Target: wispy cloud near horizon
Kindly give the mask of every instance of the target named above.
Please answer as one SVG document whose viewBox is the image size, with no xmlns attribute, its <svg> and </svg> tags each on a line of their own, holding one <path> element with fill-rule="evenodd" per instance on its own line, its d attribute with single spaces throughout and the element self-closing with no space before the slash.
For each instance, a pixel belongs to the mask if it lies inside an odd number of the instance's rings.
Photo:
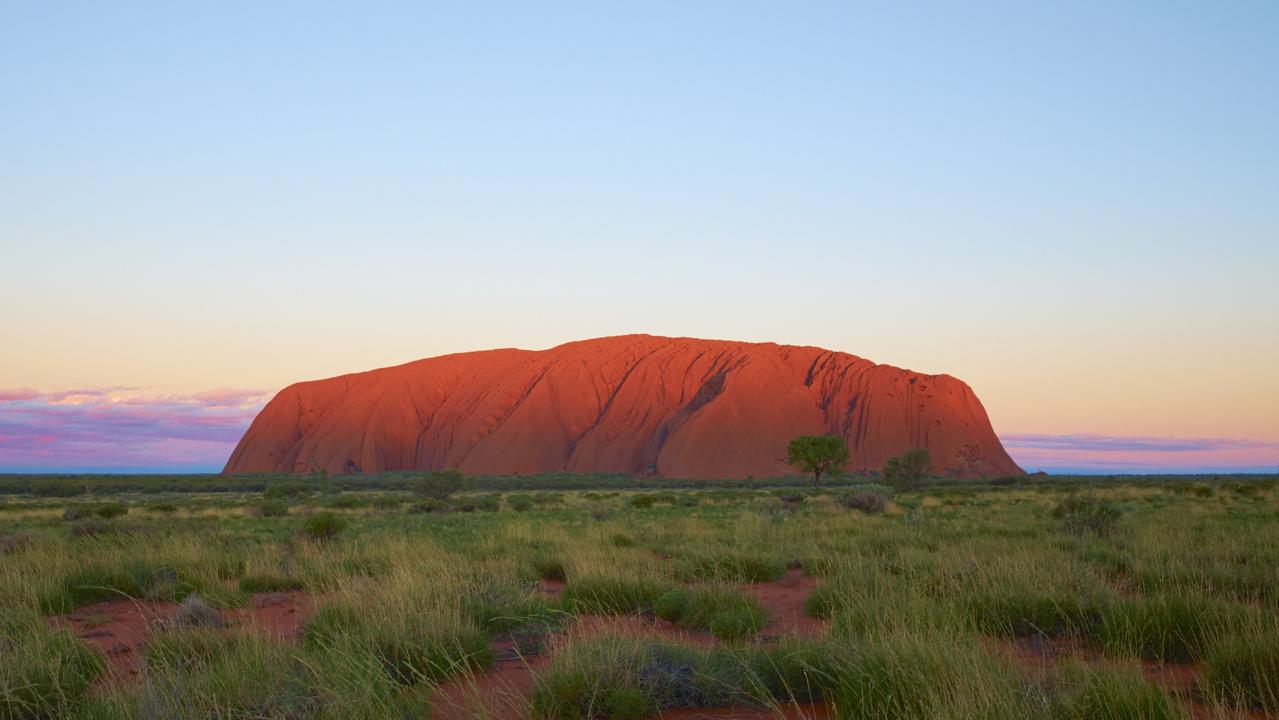
<svg viewBox="0 0 1279 720">
<path fill-rule="evenodd" d="M 219 470 L 249 423 L 269 397 L 270 391 L 223 388 L 189 395 L 149 395 L 136 388 L 110 387 L 42 392 L 27 388 L 0 389 L 0 472 L 115 471 L 176 471 L 195 472 Z"/>
<path fill-rule="evenodd" d="M 1279 442 L 1244 438 L 1186 438 L 1143 436 L 1121 436 L 1083 433 L 1059 434 L 1018 433 L 1001 435 L 1000 439 L 1011 456 L 1026 470 L 1041 469 L 1052 472 L 1153 472 L 1273 472 L 1279 463 Z"/>
<path fill-rule="evenodd" d="M 219 470 L 252 420 L 273 392 L 254 389 L 219 388 L 185 395 L 157 395 L 132 387 L 84 387 L 43 392 L 29 388 L 0 388 L 0 472 L 213 472 Z M 1027 471 L 1100 473 L 1243 472 L 1273 472 L 1279 462 L 1279 441 L 1238 438 L 1190 438 L 1088 434 L 1010 433 L 1000 437 L 1011 456 Z"/>
</svg>

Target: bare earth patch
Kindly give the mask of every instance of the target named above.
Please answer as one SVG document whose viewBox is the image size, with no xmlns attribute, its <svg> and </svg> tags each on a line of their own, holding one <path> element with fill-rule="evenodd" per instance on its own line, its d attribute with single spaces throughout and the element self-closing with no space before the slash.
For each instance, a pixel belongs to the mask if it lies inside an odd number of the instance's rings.
<svg viewBox="0 0 1279 720">
<path fill-rule="evenodd" d="M 177 603 L 122 598 L 85 606 L 65 615 L 49 618 L 54 626 L 68 629 L 86 643 L 100 651 L 107 660 L 108 671 L 98 682 L 130 682 L 138 677 L 142 664 L 142 652 L 148 638 L 155 631 L 172 622 L 179 607 Z M 228 631 L 245 631 L 259 633 L 268 637 L 286 640 L 299 637 L 305 622 L 314 610 L 314 601 L 303 591 L 254 594 L 247 607 L 219 611 Z"/>
</svg>

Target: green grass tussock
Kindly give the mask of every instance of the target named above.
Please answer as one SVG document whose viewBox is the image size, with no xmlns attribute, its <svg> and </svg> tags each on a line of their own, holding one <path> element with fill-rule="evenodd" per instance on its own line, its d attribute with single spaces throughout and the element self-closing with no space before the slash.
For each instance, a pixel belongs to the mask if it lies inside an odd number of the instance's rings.
<svg viewBox="0 0 1279 720">
<path fill-rule="evenodd" d="M 728 641 L 743 640 L 758 634 L 767 621 L 767 613 L 757 601 L 747 596 L 734 586 L 719 584 L 688 588 L 675 588 L 664 593 L 655 601 L 655 611 L 658 616 L 682 626 L 698 630 L 708 630 L 718 639 Z"/>
<path fill-rule="evenodd" d="M 18 608 L 0 608 L 0 718 L 19 720 L 59 717 L 66 716 L 81 705 L 91 684 L 104 669 L 101 659 L 67 631 L 51 629 L 40 616 L 30 610 Z"/>
<path fill-rule="evenodd" d="M 659 598 L 673 587 L 669 584 L 648 578 L 625 577 L 605 575 L 588 575 L 574 578 L 565 586 L 561 599 L 562 606 L 567 612 L 599 614 L 635 614 L 653 611 Z"/>
</svg>

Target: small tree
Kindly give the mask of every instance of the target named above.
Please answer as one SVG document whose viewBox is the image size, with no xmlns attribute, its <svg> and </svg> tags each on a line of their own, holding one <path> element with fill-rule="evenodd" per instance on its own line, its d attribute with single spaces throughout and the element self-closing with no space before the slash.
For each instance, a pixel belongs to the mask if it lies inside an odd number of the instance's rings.
<svg viewBox="0 0 1279 720">
<path fill-rule="evenodd" d="M 800 436 L 791 441 L 788 447 L 788 462 L 793 466 L 814 475 L 814 486 L 819 485 L 823 474 L 829 472 L 841 472 L 849 457 L 849 452 L 846 444 L 842 438 L 834 436 Z"/>
<path fill-rule="evenodd" d="M 446 502 L 452 495 L 464 489 L 466 482 L 464 476 L 456 469 L 445 469 L 429 472 L 418 481 L 416 491 L 426 497 Z"/>
<path fill-rule="evenodd" d="M 908 451 L 900 456 L 888 459 L 883 468 L 883 477 L 885 484 L 898 489 L 906 489 L 915 487 L 922 480 L 932 474 L 931 457 L 929 451 L 921 448 L 917 448 Z"/>
</svg>

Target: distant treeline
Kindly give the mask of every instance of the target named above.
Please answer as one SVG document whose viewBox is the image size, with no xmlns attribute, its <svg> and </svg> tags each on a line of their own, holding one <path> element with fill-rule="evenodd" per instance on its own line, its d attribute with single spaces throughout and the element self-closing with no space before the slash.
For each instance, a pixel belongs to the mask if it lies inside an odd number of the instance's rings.
<svg viewBox="0 0 1279 720">
<path fill-rule="evenodd" d="M 350 475 L 342 476 L 271 474 L 237 475 L 203 474 L 0 474 L 0 495 L 31 495 L 39 497 L 66 497 L 84 494 L 159 493 L 247 493 L 264 491 L 273 481 L 310 481 L 336 491 L 411 491 L 422 472 L 395 472 L 372 475 Z M 701 480 L 613 474 L 546 473 L 533 475 L 474 476 L 468 484 L 474 490 L 493 492 L 551 490 L 616 490 L 737 489 L 811 487 L 811 476 Z M 1019 487 L 1079 487 L 1115 485 L 1208 486 L 1219 485 L 1267 485 L 1279 483 L 1279 474 L 1118 475 L 1032 475 L 963 480 L 944 478 L 925 481 L 919 489 L 937 491 Z M 879 473 L 839 475 L 823 479 L 822 487 L 849 487 L 876 481 Z"/>
</svg>

